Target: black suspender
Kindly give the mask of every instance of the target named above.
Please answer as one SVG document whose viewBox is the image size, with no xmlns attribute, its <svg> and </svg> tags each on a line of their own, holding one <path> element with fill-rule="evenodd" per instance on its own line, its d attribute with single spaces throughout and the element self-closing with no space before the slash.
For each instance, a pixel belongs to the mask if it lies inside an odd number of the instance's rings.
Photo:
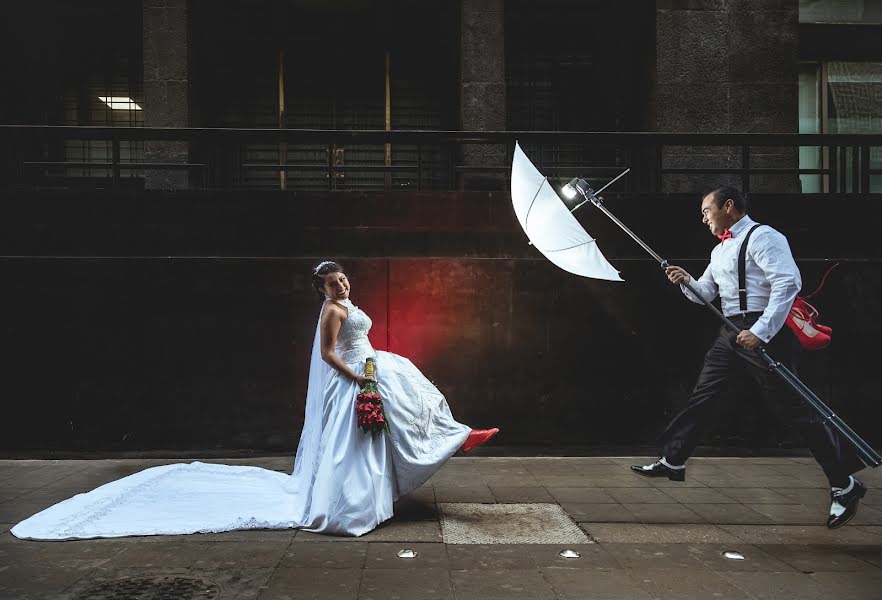
<svg viewBox="0 0 882 600">
<path fill-rule="evenodd" d="M 762 224 L 756 224 L 748 231 L 740 248 L 738 262 L 738 285 L 740 312 L 747 312 L 746 268 L 745 266 L 748 242 L 751 235 Z"/>
</svg>

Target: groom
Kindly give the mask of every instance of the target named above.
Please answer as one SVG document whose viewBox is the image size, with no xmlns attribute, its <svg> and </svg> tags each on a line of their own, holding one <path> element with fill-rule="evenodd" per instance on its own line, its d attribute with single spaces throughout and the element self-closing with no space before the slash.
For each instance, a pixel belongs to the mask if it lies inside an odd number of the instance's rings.
<svg viewBox="0 0 882 600">
<path fill-rule="evenodd" d="M 631 466 L 634 473 L 649 477 L 666 477 L 675 481 L 685 481 L 686 460 L 691 456 L 703 433 L 711 423 L 715 407 L 721 397 L 732 366 L 737 363 L 746 366 L 749 373 L 762 389 L 765 399 L 783 420 L 794 422 L 830 482 L 831 504 L 827 525 L 830 529 L 841 527 L 854 517 L 867 488 L 852 475 L 864 466 L 854 449 L 795 394 L 766 364 L 754 350 L 762 343 L 776 359 L 788 365 L 796 348 L 793 333 L 783 325 L 801 284 L 801 278 L 785 237 L 771 227 L 759 225 L 748 216 L 745 198 L 733 187 L 721 186 L 704 195 L 701 205 L 702 221 L 721 242 L 712 251 L 709 266 L 697 281 L 679 266 L 669 266 L 665 271 L 671 283 L 680 285 L 683 292 L 692 302 L 703 303 L 683 285 L 689 283 L 708 302 L 720 295 L 722 312 L 742 331 L 736 335 L 723 326 L 704 358 L 704 364 L 686 408 L 668 426 L 660 439 L 660 459 L 652 464 Z M 743 277 L 738 275 L 742 244 L 746 251 Z"/>
</svg>

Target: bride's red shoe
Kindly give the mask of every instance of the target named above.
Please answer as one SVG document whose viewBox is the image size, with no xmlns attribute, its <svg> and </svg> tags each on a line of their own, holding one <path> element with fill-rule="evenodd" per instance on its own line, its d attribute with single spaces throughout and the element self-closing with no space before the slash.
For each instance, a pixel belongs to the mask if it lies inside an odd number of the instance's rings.
<svg viewBox="0 0 882 600">
<path fill-rule="evenodd" d="M 493 438 L 499 431 L 499 428 L 490 428 L 492 429 L 480 430 L 472 430 L 463 444 L 461 448 L 463 452 L 469 452 Z"/>
</svg>

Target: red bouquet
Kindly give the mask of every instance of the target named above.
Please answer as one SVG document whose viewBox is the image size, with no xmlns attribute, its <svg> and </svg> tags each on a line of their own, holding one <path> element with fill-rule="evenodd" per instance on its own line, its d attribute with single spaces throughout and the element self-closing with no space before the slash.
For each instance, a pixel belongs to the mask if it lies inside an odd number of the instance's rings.
<svg viewBox="0 0 882 600">
<path fill-rule="evenodd" d="M 356 411 L 358 424 L 362 429 L 375 435 L 384 430 L 389 432 L 389 425 L 386 419 L 381 398 L 375 381 L 368 381 L 356 397 Z M 373 358 L 366 358 L 365 376 L 373 378 L 375 374 Z"/>
</svg>

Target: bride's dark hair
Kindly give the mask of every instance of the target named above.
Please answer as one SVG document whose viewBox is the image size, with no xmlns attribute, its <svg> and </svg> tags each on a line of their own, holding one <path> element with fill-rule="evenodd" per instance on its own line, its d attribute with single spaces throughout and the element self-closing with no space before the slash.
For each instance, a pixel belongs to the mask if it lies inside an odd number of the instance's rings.
<svg viewBox="0 0 882 600">
<path fill-rule="evenodd" d="M 342 266 L 335 262 L 331 261 L 323 261 L 314 267 L 312 273 L 312 283 L 315 290 L 321 300 L 324 300 L 326 297 L 323 292 L 324 280 L 324 276 L 330 273 L 343 272 Z"/>
</svg>

